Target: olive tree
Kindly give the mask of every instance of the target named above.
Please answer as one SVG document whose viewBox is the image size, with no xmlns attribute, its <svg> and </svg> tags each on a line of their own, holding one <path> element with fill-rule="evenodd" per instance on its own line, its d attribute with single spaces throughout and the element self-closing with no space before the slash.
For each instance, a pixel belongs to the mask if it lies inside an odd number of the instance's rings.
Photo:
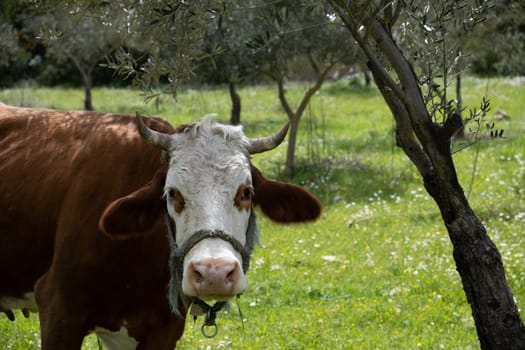
<svg viewBox="0 0 525 350">
<path fill-rule="evenodd" d="M 331 70 L 339 64 L 348 64 L 356 58 L 351 39 L 335 17 L 328 16 L 328 4 L 323 3 L 309 6 L 289 0 L 275 1 L 258 0 L 225 2 L 217 1 L 174 2 L 154 1 L 138 4 L 137 0 L 124 0 L 117 4 L 109 3 L 104 7 L 113 7 L 113 11 L 124 10 L 132 17 L 126 30 L 130 37 L 139 37 L 143 40 L 131 40 L 131 44 L 141 41 L 148 58 L 140 61 L 128 50 L 119 50 L 109 65 L 122 75 L 133 79 L 136 85 L 149 92 L 165 78 L 165 90 L 175 94 L 180 83 L 192 79 L 196 67 L 202 62 L 214 65 L 220 80 L 228 81 L 232 100 L 232 122 L 236 123 L 240 117 L 240 99 L 235 90 L 235 85 L 242 76 L 254 77 L 263 75 L 276 83 L 279 101 L 291 124 L 285 168 L 285 174 L 292 175 L 300 120 L 308 104 L 327 78 Z M 304 67 L 301 78 L 309 78 L 310 85 L 296 107 L 286 95 L 286 83 L 295 78 L 293 68 L 299 66 Z"/>
<path fill-rule="evenodd" d="M 46 44 L 46 56 L 59 64 L 68 61 L 72 63 L 82 78 L 85 96 L 84 101 L 84 109 L 92 111 L 93 107 L 91 94 L 93 73 L 96 68 L 105 61 L 105 57 L 113 52 L 120 44 L 119 34 L 106 24 L 95 18 L 61 6 L 53 6 L 52 8 L 42 11 L 38 8 L 32 13 L 26 15 L 26 28 Z M 112 18 L 113 23 L 117 22 L 117 18 Z"/>
<path fill-rule="evenodd" d="M 11 59 L 15 56 L 17 49 L 17 40 L 14 28 L 8 23 L 4 22 L 0 15 L 0 52 L 2 53 L 0 56 L 0 67 L 7 66 L 9 65 Z"/>
<path fill-rule="evenodd" d="M 523 58 L 525 54 L 525 1 L 503 0 L 493 1 L 493 5 L 489 10 L 487 14 L 487 19 L 481 24 L 477 30 L 469 33 L 469 40 L 467 46 L 474 51 L 473 56 L 471 69 L 478 74 L 491 75 L 496 75 L 521 76 L 525 75 L 525 61 Z M 487 43 L 486 37 L 490 37 L 490 44 Z"/>
<path fill-rule="evenodd" d="M 217 10 L 217 20 L 210 23 L 206 28 L 203 38 L 201 59 L 197 60 L 195 72 L 196 79 L 201 82 L 215 84 L 227 84 L 232 106 L 231 110 L 230 123 L 237 126 L 241 121 L 241 97 L 237 91 L 237 85 L 257 79 L 258 72 L 254 69 L 253 61 L 250 55 L 250 49 L 247 45 L 255 28 L 255 14 L 252 7 L 253 1 L 246 1 L 243 5 L 231 3 Z"/>
<path fill-rule="evenodd" d="M 17 79 L 24 75 L 23 73 L 27 66 L 28 56 L 25 50 L 20 46 L 19 39 L 20 31 L 16 28 L 15 19 L 21 5 L 16 1 L 5 1 L 0 4 L 0 86 L 7 86 Z"/>
<path fill-rule="evenodd" d="M 353 41 L 347 34 L 343 26 L 339 23 L 337 18 L 329 16 L 328 5 L 324 3 L 300 4 L 292 0 L 273 2 L 262 2 L 268 6 L 261 6 L 258 11 L 256 31 L 249 44 L 253 51 L 253 58 L 257 71 L 273 80 L 276 84 L 280 103 L 290 122 L 290 129 L 284 174 L 290 177 L 294 172 L 296 144 L 300 121 L 308 105 L 315 94 L 320 89 L 332 70 L 339 65 L 344 64 L 348 66 L 356 61 L 357 57 Z M 300 100 L 295 106 L 286 93 L 286 84 L 295 78 L 299 66 L 301 71 L 300 79 L 308 81 L 308 87 L 304 92 Z"/>
<path fill-rule="evenodd" d="M 408 1 L 366 1 L 330 0 L 331 5 L 344 22 L 349 32 L 356 40 L 366 56 L 375 81 L 392 113 L 396 127 L 396 141 L 421 174 L 425 188 L 439 208 L 453 246 L 453 254 L 468 302 L 471 306 L 481 348 L 486 349 L 525 349 L 525 329 L 506 279 L 500 253 L 488 235 L 486 229 L 471 207 L 458 180 L 451 151 L 451 139 L 462 126 L 461 119 L 446 102 L 435 104 L 425 98 L 420 77 L 416 71 L 411 57 L 401 49 L 394 37 L 398 25 L 407 25 L 398 19 L 402 12 L 418 11 L 446 4 L 450 5 L 451 16 L 461 13 L 467 21 L 475 21 L 479 8 L 476 3 L 465 1 L 422 2 Z M 429 14 L 420 18 L 430 21 L 422 25 L 423 30 L 433 29 Z M 435 118 L 437 109 L 441 109 L 442 121 Z"/>
</svg>

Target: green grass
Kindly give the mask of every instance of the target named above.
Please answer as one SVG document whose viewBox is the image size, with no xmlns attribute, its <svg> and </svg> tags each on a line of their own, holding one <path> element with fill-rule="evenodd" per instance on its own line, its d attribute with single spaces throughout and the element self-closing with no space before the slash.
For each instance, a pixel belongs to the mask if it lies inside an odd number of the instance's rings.
<svg viewBox="0 0 525 350">
<path fill-rule="evenodd" d="M 466 301 L 452 256 L 452 247 L 436 206 L 424 190 L 418 173 L 403 153 L 394 145 L 392 116 L 374 88 L 357 88 L 345 81 L 328 83 L 315 97 L 302 120 L 297 157 L 297 174 L 291 181 L 304 185 L 320 197 L 324 205 L 323 217 L 312 225 L 277 226 L 259 216 L 262 246 L 255 250 L 248 278 L 249 288 L 229 311 L 218 316 L 219 333 L 215 339 L 205 339 L 200 332 L 201 318 L 195 324 L 189 319 L 178 349 L 474 349 L 479 347 L 469 305 Z M 497 122 L 497 127 L 505 129 L 506 138 L 477 144 L 454 155 L 460 180 L 465 190 L 472 186 L 469 196 L 472 207 L 484 223 L 501 253 L 509 282 L 519 308 L 525 305 L 525 181 L 525 80 L 483 79 L 468 78 L 463 91 L 466 105 L 477 108 L 484 93 L 490 98 L 492 107 L 486 120 L 492 121 L 497 109 L 505 110 L 512 118 Z M 182 90 L 175 102 L 164 96 L 157 109 L 153 104 L 145 105 L 137 92 L 130 90 L 96 89 L 93 94 L 95 107 L 101 110 L 163 116 L 176 124 L 192 121 L 208 113 L 218 113 L 218 120 L 227 121 L 230 107 L 226 89 Z M 256 136 L 277 130 L 286 118 L 279 106 L 275 88 L 271 86 L 246 88 L 240 91 L 243 103 L 243 123 L 248 136 Z M 83 106 L 81 90 L 29 88 L 0 91 L 0 102 L 77 110 Z M 0 349 L 38 349 L 38 321 L 35 315 L 26 321 L 18 312 L 19 321 L 12 323 L 0 315 Z M 281 177 L 286 149 L 285 144 L 274 152 L 254 156 L 254 161 L 268 177 Z M 84 349 L 97 349 L 96 340 L 92 335 L 85 343 Z M 304 87 L 296 85 L 289 92 L 297 99 Z M 475 168 L 473 160 L 479 149 L 479 160 Z M 242 311 L 244 322 L 239 317 L 237 302 Z"/>
</svg>

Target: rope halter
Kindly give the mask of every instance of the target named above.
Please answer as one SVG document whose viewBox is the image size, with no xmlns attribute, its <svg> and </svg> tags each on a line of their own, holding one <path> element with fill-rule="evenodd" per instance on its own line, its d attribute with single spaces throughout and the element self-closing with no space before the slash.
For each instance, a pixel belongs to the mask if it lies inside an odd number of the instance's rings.
<svg viewBox="0 0 525 350">
<path fill-rule="evenodd" d="M 198 315 L 205 314 L 205 320 L 201 328 L 203 335 L 208 338 L 213 338 L 218 332 L 218 328 L 216 322 L 216 313 L 229 304 L 225 301 L 216 302 L 212 307 L 197 297 L 190 297 L 183 295 L 182 290 L 183 266 L 184 257 L 196 244 L 205 239 L 210 238 L 218 238 L 230 243 L 235 250 L 240 253 L 242 260 L 242 266 L 244 274 L 248 271 L 250 264 L 250 258 L 258 235 L 255 215 L 252 209 L 250 215 L 246 235 L 246 241 L 245 245 L 231 235 L 221 230 L 200 230 L 194 233 L 179 246 L 175 241 L 175 236 L 171 219 L 166 212 L 166 218 L 168 229 L 168 237 L 171 249 L 170 265 L 171 275 L 169 286 L 169 300 L 172 311 L 178 316 L 182 318 L 179 309 L 179 300 L 186 308 L 193 303 L 192 312 L 195 321 Z M 197 311 L 193 312 L 195 305 Z"/>
</svg>

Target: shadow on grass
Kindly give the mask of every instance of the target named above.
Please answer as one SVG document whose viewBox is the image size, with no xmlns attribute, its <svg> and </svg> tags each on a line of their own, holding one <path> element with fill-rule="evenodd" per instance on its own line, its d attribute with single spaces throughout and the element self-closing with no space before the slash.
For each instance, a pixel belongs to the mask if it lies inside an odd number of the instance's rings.
<svg viewBox="0 0 525 350">
<path fill-rule="evenodd" d="M 394 174 L 387 164 L 368 165 L 358 159 L 344 158 L 333 158 L 329 157 L 316 160 L 298 160 L 296 164 L 293 177 L 286 177 L 279 173 L 282 169 L 282 164 L 273 163 L 266 166 L 267 173 L 277 174 L 278 178 L 283 181 L 295 183 L 308 189 L 316 195 L 324 205 L 330 205 L 342 201 L 346 203 L 368 203 L 378 200 L 394 201 L 400 193 L 405 193 L 410 182 L 414 179 L 404 171 L 396 171 Z"/>
<path fill-rule="evenodd" d="M 360 79 L 356 77 L 351 77 L 349 78 L 343 78 L 336 81 L 330 82 L 324 84 L 321 91 L 326 95 L 339 96 L 339 95 L 348 96 L 349 94 L 354 95 L 361 97 L 377 97 L 379 92 L 374 84 L 367 85 Z"/>
</svg>

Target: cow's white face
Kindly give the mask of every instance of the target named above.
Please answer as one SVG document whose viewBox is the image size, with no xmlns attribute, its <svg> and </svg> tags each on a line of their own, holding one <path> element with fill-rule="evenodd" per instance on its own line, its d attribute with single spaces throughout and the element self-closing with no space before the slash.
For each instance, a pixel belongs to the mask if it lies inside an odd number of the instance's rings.
<svg viewBox="0 0 525 350">
<path fill-rule="evenodd" d="M 253 189 L 251 183 L 250 165 L 246 148 L 249 140 L 244 136 L 241 128 L 214 124 L 208 119 L 204 119 L 201 123 L 188 129 L 174 138 L 173 150 L 170 154 L 170 166 L 166 177 L 165 192 L 168 213 L 175 223 L 176 231 L 176 241 L 179 247 L 194 234 L 202 230 L 221 231 L 233 237 L 243 245 L 246 243 L 246 234 L 251 210 Z M 218 238 L 206 238 L 199 242 L 188 251 L 184 257 L 183 270 L 182 291 L 185 295 L 198 297 L 202 299 L 226 299 L 242 293 L 246 287 L 246 279 L 242 268 L 243 264 L 241 254 L 228 242 Z"/>
<path fill-rule="evenodd" d="M 140 133 L 146 141 L 165 150 L 170 155 L 170 165 L 166 175 L 164 192 L 165 192 L 168 214 L 175 224 L 176 242 L 172 242 L 170 293 L 170 303 L 175 310 L 179 293 L 203 299 L 225 300 L 241 293 L 246 287 L 245 271 L 248 267 L 249 260 L 256 230 L 252 210 L 253 190 L 249 154 L 260 153 L 273 149 L 283 141 L 288 129 L 288 124 L 276 135 L 254 139 L 250 139 L 245 136 L 240 126 L 230 126 L 214 123 L 211 117 L 206 117 L 199 123 L 192 124 L 182 131 L 171 135 L 154 131 L 145 126 L 140 115 L 137 115 L 137 125 Z M 273 217 L 284 222 L 288 221 L 282 217 L 283 211 L 281 207 Z"/>
</svg>

